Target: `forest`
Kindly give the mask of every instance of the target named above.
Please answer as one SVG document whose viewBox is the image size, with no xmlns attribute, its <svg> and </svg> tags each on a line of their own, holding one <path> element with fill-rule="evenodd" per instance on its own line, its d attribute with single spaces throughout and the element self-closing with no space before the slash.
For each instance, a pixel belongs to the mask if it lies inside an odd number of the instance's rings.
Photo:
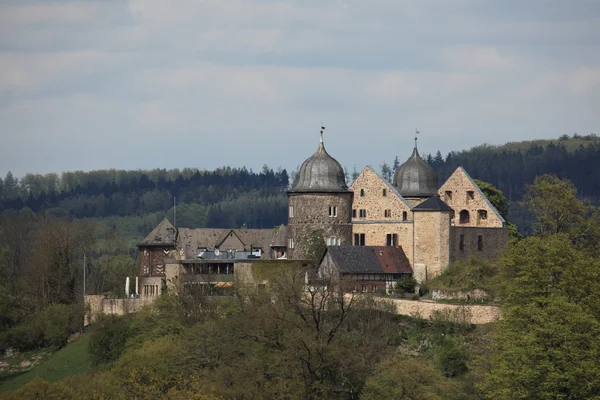
<svg viewBox="0 0 600 400">
<path fill-rule="evenodd" d="M 263 287 L 237 285 L 233 298 L 205 298 L 191 287 L 164 294 L 153 306 L 129 316 L 107 316 L 83 332 L 83 338 L 67 345 L 69 336 L 83 330 L 75 280 L 78 260 L 92 236 L 85 225 L 53 217 L 40 220 L 33 244 L 40 250 L 11 253 L 5 246 L 0 254 L 0 266 L 12 264 L 16 253 L 35 262 L 35 270 L 16 279 L 0 279 L 1 304 L 16 302 L 2 310 L 3 324 L 0 334 L 0 348 L 24 351 L 45 346 L 68 349 L 83 342 L 78 358 L 88 357 L 88 366 L 61 379 L 34 378 L 16 390 L 0 394 L 1 399 L 233 399 L 530 399 L 591 399 L 600 397 L 600 256 L 600 209 L 576 197 L 578 190 L 570 181 L 549 174 L 538 176 L 524 191 L 524 205 L 533 216 L 532 236 L 512 238 L 503 256 L 494 262 L 473 259 L 450 265 L 444 273 L 423 288 L 443 287 L 448 290 L 483 289 L 489 294 L 488 301 L 501 307 L 503 319 L 493 324 L 471 326 L 465 311 L 437 312 L 429 319 L 396 315 L 394 306 L 385 298 L 366 293 L 343 296 L 322 287 L 305 287 L 305 268 L 301 263 L 281 269 L 271 263 L 257 264 L 253 278 L 269 282 Z M 30 307 L 27 313 L 10 313 Z M 5 379 L 0 374 L 0 392 Z"/>
</svg>

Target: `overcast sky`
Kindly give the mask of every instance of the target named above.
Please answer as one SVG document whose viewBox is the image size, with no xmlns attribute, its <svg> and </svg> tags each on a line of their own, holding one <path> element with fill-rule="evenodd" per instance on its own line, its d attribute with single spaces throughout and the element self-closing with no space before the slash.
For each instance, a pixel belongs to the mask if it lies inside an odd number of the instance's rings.
<svg viewBox="0 0 600 400">
<path fill-rule="evenodd" d="M 0 9 L 0 176 L 10 170 L 19 176 L 27 172 L 43 173 L 69 170 L 177 168 L 192 167 L 211 169 L 227 165 L 260 169 L 264 164 L 294 169 L 317 149 L 321 120 L 326 127 L 325 143 L 328 151 L 350 170 L 410 156 L 414 129 L 421 130 L 420 153 L 466 149 L 479 144 L 539 138 L 555 138 L 563 134 L 600 132 L 600 0 L 523 1 L 473 0 L 129 0 L 49 1 L 1 0 Z"/>
</svg>

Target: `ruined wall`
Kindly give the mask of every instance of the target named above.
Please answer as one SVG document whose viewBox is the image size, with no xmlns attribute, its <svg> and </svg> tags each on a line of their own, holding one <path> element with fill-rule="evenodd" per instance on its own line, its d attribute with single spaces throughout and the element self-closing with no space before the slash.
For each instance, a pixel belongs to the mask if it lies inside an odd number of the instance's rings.
<svg viewBox="0 0 600 400">
<path fill-rule="evenodd" d="M 426 279 L 431 279 L 440 274 L 448 265 L 450 261 L 450 216 L 448 212 L 432 211 L 420 211 L 414 213 L 414 264 L 424 264 L 426 267 Z"/>
<path fill-rule="evenodd" d="M 123 298 L 107 298 L 103 295 L 86 295 L 84 298 L 84 303 L 86 308 L 86 312 L 84 316 L 84 326 L 95 323 L 101 315 L 123 315 L 137 312 L 143 307 L 151 304 L 155 301 L 157 297 Z"/>
<path fill-rule="evenodd" d="M 453 209 L 455 214 L 453 221 L 453 225 L 458 226 L 504 227 L 504 222 L 501 217 L 495 210 L 463 168 L 459 167 L 448 179 L 441 187 L 438 192 L 441 199 Z M 469 223 L 460 223 L 460 213 L 463 209 L 469 212 Z M 480 210 L 485 211 L 486 218 L 484 219 Z M 468 192 L 472 192 L 473 198 L 469 196 Z"/>
<path fill-rule="evenodd" d="M 508 228 L 502 228 L 464 227 L 458 227 L 454 226 L 450 228 L 450 262 L 454 262 L 460 260 L 465 260 L 471 257 L 493 260 L 499 258 L 503 253 L 505 248 L 508 243 Z M 482 247 L 480 247 L 480 235 L 482 242 Z M 461 234 L 463 244 L 461 245 Z"/>
<path fill-rule="evenodd" d="M 351 209 L 352 203 L 352 192 L 334 193 L 308 193 L 288 192 L 288 205 L 294 208 L 294 216 L 288 218 L 288 238 L 294 238 L 294 249 L 288 249 L 288 258 L 302 259 L 307 257 L 307 246 L 306 239 L 313 230 L 322 230 L 325 237 L 340 237 L 340 245 L 352 245 Z M 337 207 L 337 217 L 328 216 L 331 205 Z"/>
</svg>

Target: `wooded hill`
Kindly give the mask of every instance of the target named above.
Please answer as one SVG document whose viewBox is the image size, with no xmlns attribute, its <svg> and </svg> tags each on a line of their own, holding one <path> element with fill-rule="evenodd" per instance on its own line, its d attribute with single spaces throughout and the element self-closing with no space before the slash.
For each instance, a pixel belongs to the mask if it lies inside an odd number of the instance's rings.
<svg viewBox="0 0 600 400">
<path fill-rule="evenodd" d="M 59 217 L 82 218 L 98 218 L 124 232 L 127 237 L 143 237 L 165 215 L 174 220 L 173 198 L 177 198 L 177 220 L 179 226 L 226 228 L 269 228 L 285 223 L 287 201 L 285 193 L 297 171 L 289 175 L 285 169 L 274 170 L 265 165 L 259 173 L 245 168 L 224 167 L 209 171 L 192 168 L 169 170 L 164 169 L 128 171 L 119 170 L 79 171 L 56 174 L 27 174 L 19 179 L 8 173 L 4 179 L 0 179 L 0 216 L 29 215 L 41 212 Z M 548 173 L 571 180 L 578 189 L 578 195 L 595 203 L 600 202 L 600 138 L 591 134 L 586 136 L 563 136 L 554 140 L 539 140 L 508 143 L 501 146 L 483 145 L 467 150 L 451 152 L 444 158 L 440 152 L 424 157 L 437 170 L 441 183 L 459 166 L 463 166 L 472 177 L 490 183 L 500 189 L 512 204 L 510 219 L 515 221 L 523 232 L 528 233 L 529 218 L 515 204 L 522 200 L 525 186 L 532 183 L 536 176 Z M 403 158 L 397 157 L 391 165 L 384 162 L 381 168 L 382 175 L 391 181 Z M 357 171 L 346 176 L 349 183 L 358 175 Z"/>
</svg>

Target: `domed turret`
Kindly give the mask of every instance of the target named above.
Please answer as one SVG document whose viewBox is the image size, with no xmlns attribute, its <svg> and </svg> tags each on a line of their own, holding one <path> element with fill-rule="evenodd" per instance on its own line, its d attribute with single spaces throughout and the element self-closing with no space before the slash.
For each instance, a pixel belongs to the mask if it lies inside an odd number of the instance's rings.
<svg viewBox="0 0 600 400">
<path fill-rule="evenodd" d="M 394 176 L 394 185 L 402 196 L 410 198 L 419 197 L 430 197 L 436 194 L 438 190 L 438 181 L 437 174 L 431 166 L 421 158 L 418 152 L 415 139 L 415 147 L 411 156 L 407 161 L 398 168 Z"/>
<path fill-rule="evenodd" d="M 339 162 L 329 155 L 325 149 L 322 137 L 317 151 L 313 155 L 304 161 L 299 170 L 299 177 L 298 182 L 292 191 L 297 192 L 346 192 L 348 189 L 345 179 L 344 171 Z"/>
</svg>

